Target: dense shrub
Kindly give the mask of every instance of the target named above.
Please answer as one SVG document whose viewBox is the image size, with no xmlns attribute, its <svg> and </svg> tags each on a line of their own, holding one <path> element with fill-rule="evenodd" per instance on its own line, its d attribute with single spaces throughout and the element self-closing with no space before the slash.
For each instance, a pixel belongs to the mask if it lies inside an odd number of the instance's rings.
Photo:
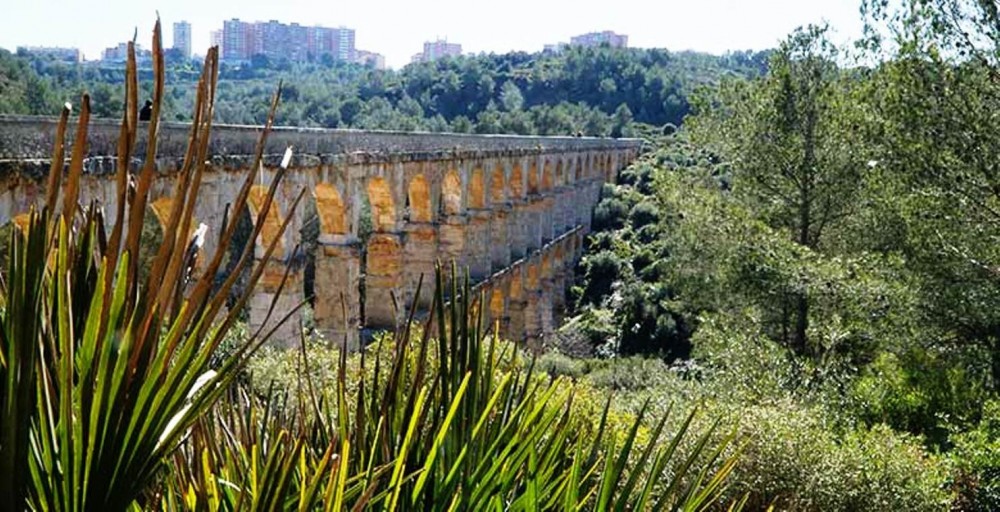
<svg viewBox="0 0 1000 512">
<path fill-rule="evenodd" d="M 1000 510 L 1000 401 L 992 400 L 985 403 L 982 421 L 974 428 L 953 437 L 955 445 L 950 455 L 955 467 L 954 487 L 958 495 L 954 509 L 970 511 L 989 511 Z"/>
<path fill-rule="evenodd" d="M 646 389 L 655 388 L 670 380 L 669 367 L 659 358 L 629 357 L 612 360 L 599 366 L 586 376 L 585 382 L 597 388 L 631 392 Z"/>
<path fill-rule="evenodd" d="M 548 375 L 553 378 L 564 376 L 575 379 L 580 377 L 585 374 L 588 368 L 588 363 L 584 360 L 570 357 L 557 351 L 547 351 L 536 359 L 535 364 L 535 369 Z"/>
<path fill-rule="evenodd" d="M 884 425 L 838 428 L 825 407 L 807 404 L 773 385 L 769 394 L 751 399 L 747 394 L 716 393 L 714 385 L 706 385 L 705 380 L 721 378 L 717 373 L 704 374 L 698 368 L 666 366 L 661 359 L 630 357 L 590 363 L 590 371 L 578 382 L 599 389 L 616 390 L 615 405 L 619 411 L 635 410 L 648 400 L 658 411 L 674 407 L 682 412 L 689 403 L 704 403 L 707 415 L 694 421 L 695 432 L 709 427 L 710 418 L 722 415 L 725 428 L 734 428 L 741 448 L 741 458 L 733 473 L 727 502 L 749 496 L 746 510 L 765 510 L 773 504 L 775 510 L 830 511 L 895 510 L 903 511 L 944 510 L 952 500 L 948 461 L 927 452 L 918 438 L 896 432 Z"/>
<path fill-rule="evenodd" d="M 634 206 L 629 213 L 629 223 L 633 230 L 638 230 L 648 225 L 656 224 L 660 218 L 660 213 L 658 207 L 651 201 L 642 201 Z"/>
<path fill-rule="evenodd" d="M 586 248 L 586 253 L 591 254 L 603 251 L 609 251 L 614 249 L 615 243 L 617 238 L 615 232 L 608 232 L 602 231 L 600 232 L 595 232 L 587 237 Z"/>
<path fill-rule="evenodd" d="M 593 215 L 592 227 L 596 230 L 610 230 L 619 229 L 625 226 L 629 211 L 629 206 L 622 200 L 615 197 L 602 199 L 595 209 Z"/>
<path fill-rule="evenodd" d="M 956 425 L 966 425 L 977 419 L 982 403 L 988 394 L 981 384 L 982 380 L 972 373 L 973 365 L 955 364 L 955 354 L 942 354 L 927 350 L 911 350 L 899 355 L 888 352 L 883 353 L 870 365 L 852 387 L 852 397 L 859 417 L 870 424 L 883 422 L 897 429 L 923 435 L 934 446 L 947 447 L 950 427 Z"/>
<path fill-rule="evenodd" d="M 682 316 L 672 309 L 670 290 L 662 283 L 651 284 L 633 282 L 623 288 L 620 294 L 620 301 L 617 305 L 619 321 L 622 328 L 618 350 L 623 355 L 646 354 L 657 355 L 671 361 L 677 359 L 687 358 L 690 353 L 690 331 L 689 326 Z"/>
<path fill-rule="evenodd" d="M 583 260 L 582 264 L 586 284 L 581 299 L 581 304 L 599 305 L 611 292 L 613 283 L 620 278 L 623 270 L 623 263 L 615 253 L 605 250 L 589 256 Z"/>
<path fill-rule="evenodd" d="M 948 479 L 946 464 L 924 451 L 918 440 L 883 426 L 849 431 L 841 437 L 831 430 L 823 412 L 788 400 L 735 409 L 739 416 L 739 428 L 745 443 L 739 464 L 734 474 L 733 496 L 750 493 L 749 510 L 762 510 L 773 504 L 779 510 L 847 511 L 876 510 L 936 511 L 946 509 L 951 498 L 945 487 Z"/>
<path fill-rule="evenodd" d="M 586 341 L 591 348 L 587 355 L 591 355 L 596 351 L 604 350 L 610 354 L 614 354 L 613 347 L 618 336 L 618 327 L 614 317 L 614 313 L 611 309 L 596 307 L 585 307 L 580 314 L 570 319 L 562 326 L 557 334 L 557 340 L 567 337 L 572 338 L 579 337 Z M 557 346 L 559 350 L 566 354 L 578 355 L 581 351 L 575 347 L 569 347 L 574 349 L 571 353 L 565 346 Z"/>
</svg>

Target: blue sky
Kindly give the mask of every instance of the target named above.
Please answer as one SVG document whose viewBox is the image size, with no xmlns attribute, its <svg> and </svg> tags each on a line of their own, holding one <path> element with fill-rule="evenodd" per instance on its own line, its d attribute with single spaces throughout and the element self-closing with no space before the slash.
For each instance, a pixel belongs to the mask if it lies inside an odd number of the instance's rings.
<svg viewBox="0 0 1000 512">
<path fill-rule="evenodd" d="M 797 26 L 826 20 L 836 31 L 837 38 L 844 41 L 860 34 L 859 0 L 526 0 L 438 0 L 434 1 L 404 0 L 178 0 L 163 1 L 131 0 L 0 0 L 0 42 L 0 46 L 11 50 L 20 45 L 74 46 L 83 50 L 87 59 L 99 58 L 101 49 L 129 39 L 137 27 L 141 45 L 148 47 L 153 23 L 158 10 L 164 25 L 167 48 L 171 45 L 172 21 L 191 21 L 195 51 L 209 47 L 209 30 L 221 28 L 223 20 L 235 17 L 248 21 L 273 19 L 310 25 L 345 26 L 357 29 L 357 47 L 385 54 L 389 65 L 396 68 L 407 63 L 411 55 L 420 51 L 424 41 L 441 37 L 461 44 L 466 52 L 538 51 L 545 44 L 568 40 L 571 35 L 607 29 L 630 35 L 630 46 L 666 48 L 672 50 L 692 49 L 717 53 L 738 49 L 761 49 L 771 47 Z"/>
</svg>

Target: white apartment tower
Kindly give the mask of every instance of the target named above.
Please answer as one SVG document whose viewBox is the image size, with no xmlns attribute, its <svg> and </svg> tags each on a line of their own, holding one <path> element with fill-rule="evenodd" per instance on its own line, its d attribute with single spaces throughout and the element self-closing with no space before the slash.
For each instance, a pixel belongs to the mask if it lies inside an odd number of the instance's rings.
<svg viewBox="0 0 1000 512">
<path fill-rule="evenodd" d="M 177 50 L 187 59 L 191 58 L 192 53 L 191 24 L 185 21 L 182 21 L 173 23 L 173 49 Z"/>
</svg>

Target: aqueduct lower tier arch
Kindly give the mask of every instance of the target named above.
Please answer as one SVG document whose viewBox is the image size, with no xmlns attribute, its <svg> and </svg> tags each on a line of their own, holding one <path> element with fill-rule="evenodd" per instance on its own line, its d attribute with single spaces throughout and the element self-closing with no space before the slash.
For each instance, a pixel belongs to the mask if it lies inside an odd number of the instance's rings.
<svg viewBox="0 0 1000 512">
<path fill-rule="evenodd" d="M 250 220 L 265 219 L 261 235 L 253 242 L 257 259 L 272 242 L 277 246 L 249 308 L 251 328 L 260 327 L 273 300 L 281 310 L 304 300 L 306 287 L 313 292 L 315 327 L 331 339 L 356 345 L 363 328 L 392 328 L 412 303 L 423 309 L 430 305 L 430 279 L 436 262 L 456 262 L 484 292 L 484 313 L 505 335 L 517 341 L 540 339 L 555 326 L 563 306 L 562 297 L 589 230 L 591 213 L 603 184 L 638 156 L 639 141 L 564 137 L 474 136 L 276 128 L 268 141 L 263 169 L 250 169 L 258 132 L 254 127 L 218 126 L 213 128 L 208 171 L 204 175 L 193 218 L 210 226 L 204 250 L 214 252 L 222 219 L 228 215 L 246 215 Z M 43 199 L 49 153 L 54 143 L 56 120 L 47 118 L 0 116 L 0 218 L 0 225 L 17 220 Z M 113 223 L 115 188 L 117 122 L 99 120 L 92 122 L 81 201 L 103 203 L 108 224 Z M 162 224 L 168 218 L 173 179 L 184 156 L 189 128 L 185 124 L 161 123 L 157 161 L 158 177 L 151 190 L 152 215 Z M 295 156 L 270 205 L 264 204 L 282 154 L 291 145 Z M 248 174 L 254 178 L 247 212 L 228 212 Z M 278 334 L 278 342 L 298 343 L 298 318 Z M 294 200 L 305 189 L 309 208 L 291 209 Z M 417 283 L 424 275 L 424 291 L 417 293 Z M 145 130 L 140 130 L 139 145 L 144 146 Z M 286 276 L 284 287 L 275 286 Z"/>
</svg>

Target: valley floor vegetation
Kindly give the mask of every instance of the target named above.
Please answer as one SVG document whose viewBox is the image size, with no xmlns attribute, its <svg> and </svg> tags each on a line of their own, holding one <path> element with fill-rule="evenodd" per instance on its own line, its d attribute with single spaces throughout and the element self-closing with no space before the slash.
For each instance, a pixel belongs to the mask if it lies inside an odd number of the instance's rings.
<svg viewBox="0 0 1000 512">
<path fill-rule="evenodd" d="M 572 299 L 577 308 L 538 364 L 552 373 L 629 391 L 616 404 L 652 396 L 672 404 L 694 403 L 732 415 L 748 439 L 730 479 L 730 492 L 749 492 L 749 509 L 826 510 L 997 510 L 1000 506 L 1000 346 L 998 342 L 1000 190 L 997 173 L 1000 21 L 992 2 L 939 1 L 865 2 L 866 38 L 853 49 L 835 48 L 825 27 L 806 27 L 793 34 L 772 54 L 766 75 L 755 79 L 729 78 L 692 96 L 693 112 L 678 131 L 671 126 L 649 140 L 649 152 L 604 189 Z"/>
</svg>

